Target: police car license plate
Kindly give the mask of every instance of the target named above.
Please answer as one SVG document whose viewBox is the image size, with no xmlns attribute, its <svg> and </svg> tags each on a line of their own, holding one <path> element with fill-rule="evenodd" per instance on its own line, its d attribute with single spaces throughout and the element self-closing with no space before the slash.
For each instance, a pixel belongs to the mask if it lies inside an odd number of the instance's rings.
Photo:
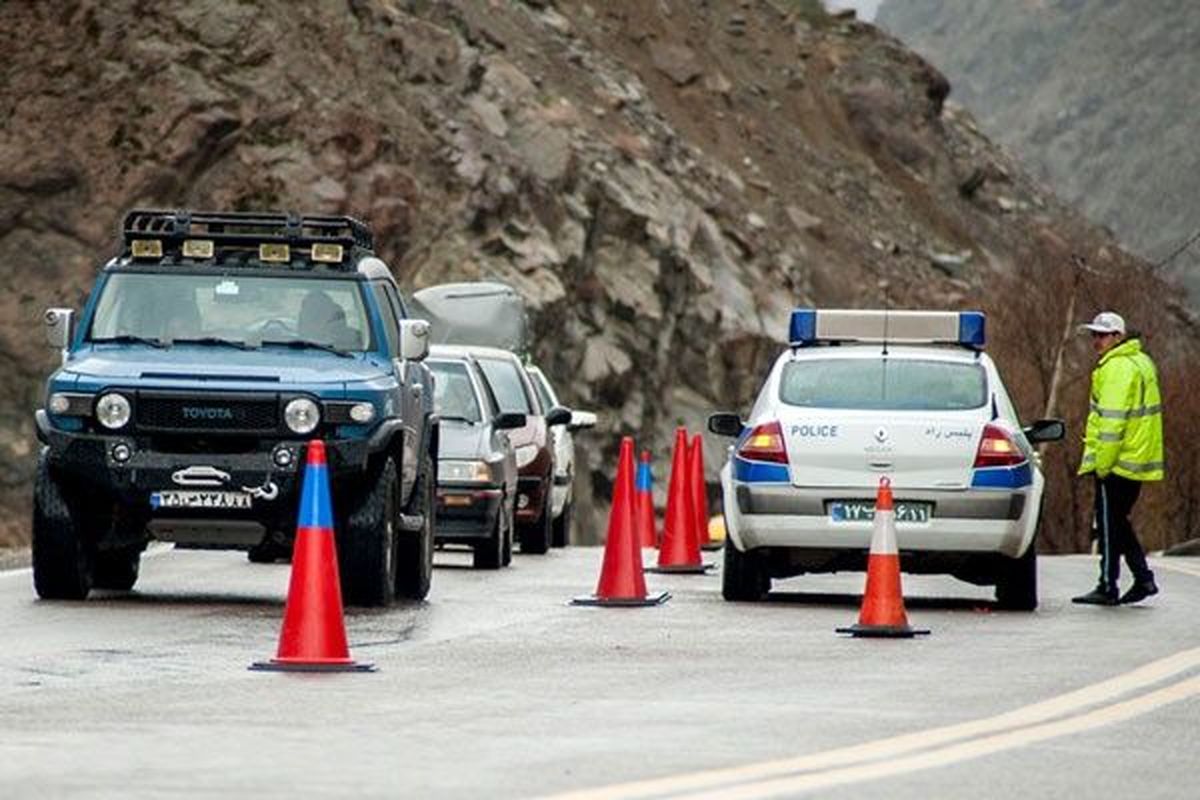
<svg viewBox="0 0 1200 800">
<path fill-rule="evenodd" d="M 152 493 L 150 497 L 150 505 L 155 509 L 250 509 L 252 505 L 252 496 L 243 492 L 187 490 L 172 490 Z"/>
<path fill-rule="evenodd" d="M 832 501 L 828 506 L 830 519 L 834 522 L 849 522 L 872 521 L 874 516 L 874 501 Z M 897 522 L 916 523 L 928 522 L 932 515 L 932 503 L 920 502 L 895 502 L 895 517 Z"/>
</svg>

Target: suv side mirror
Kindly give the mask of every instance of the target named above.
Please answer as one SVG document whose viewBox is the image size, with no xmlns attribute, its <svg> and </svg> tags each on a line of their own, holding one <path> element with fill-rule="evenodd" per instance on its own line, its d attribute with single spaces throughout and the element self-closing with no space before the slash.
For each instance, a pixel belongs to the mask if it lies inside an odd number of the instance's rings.
<svg viewBox="0 0 1200 800">
<path fill-rule="evenodd" d="M 547 427 L 570 424 L 572 418 L 572 412 L 567 408 L 560 406 L 555 406 L 546 413 L 545 420 Z"/>
<path fill-rule="evenodd" d="M 740 435 L 744 427 L 742 420 L 738 414 L 725 412 L 719 412 L 710 415 L 708 419 L 708 430 L 717 435 L 729 437 L 736 437 Z"/>
<path fill-rule="evenodd" d="M 1066 430 L 1064 421 L 1057 419 L 1045 419 L 1036 421 L 1024 429 L 1024 433 L 1029 442 L 1035 443 L 1059 441 L 1064 438 Z"/>
<path fill-rule="evenodd" d="M 400 321 L 400 358 L 407 361 L 422 361 L 428 356 L 430 344 L 430 323 L 425 320 L 412 319 Z"/>
<path fill-rule="evenodd" d="M 510 430 L 522 428 L 527 424 L 527 417 L 524 413 L 508 412 L 503 412 L 496 415 L 493 421 L 493 427 L 499 430 Z"/>
<path fill-rule="evenodd" d="M 568 425 L 568 429 L 573 432 L 583 429 L 590 429 L 595 427 L 597 423 L 597 415 L 591 412 L 576 410 L 572 412 L 571 419 Z"/>
<path fill-rule="evenodd" d="M 74 310 L 65 308 L 50 308 L 45 311 L 43 319 L 45 326 L 45 333 L 48 344 L 60 350 L 67 350 L 73 335 Z"/>
</svg>

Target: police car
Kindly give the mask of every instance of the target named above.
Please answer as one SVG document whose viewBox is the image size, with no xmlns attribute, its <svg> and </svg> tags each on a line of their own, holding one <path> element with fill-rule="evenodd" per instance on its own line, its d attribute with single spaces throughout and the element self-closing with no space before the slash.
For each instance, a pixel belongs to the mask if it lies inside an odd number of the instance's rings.
<svg viewBox="0 0 1200 800">
<path fill-rule="evenodd" d="M 1036 539 L 1044 482 L 1032 444 L 1062 439 L 1065 427 L 1060 420 L 1042 420 L 1023 428 L 994 363 L 985 353 L 985 316 L 978 312 L 950 312 L 799 309 L 792 313 L 788 349 L 774 364 L 746 421 L 734 414 L 718 413 L 708 419 L 711 432 L 737 438 L 721 474 L 726 533 L 723 594 L 727 600 L 758 600 L 770 590 L 772 580 L 801 574 L 864 569 L 871 536 L 875 492 L 882 476 L 890 478 L 896 502 L 896 526 L 903 570 L 916 573 L 947 573 L 977 585 L 995 585 L 999 607 L 1031 611 L 1037 606 Z"/>
</svg>

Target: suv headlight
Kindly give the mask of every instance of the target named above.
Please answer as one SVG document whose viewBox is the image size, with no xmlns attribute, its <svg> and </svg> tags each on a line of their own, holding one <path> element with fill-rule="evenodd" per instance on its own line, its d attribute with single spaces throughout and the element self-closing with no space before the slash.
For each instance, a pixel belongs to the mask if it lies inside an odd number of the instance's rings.
<svg viewBox="0 0 1200 800">
<path fill-rule="evenodd" d="M 527 444 L 516 448 L 515 452 L 517 467 L 521 468 L 529 464 L 535 460 L 538 452 L 538 447 L 534 444 Z"/>
<path fill-rule="evenodd" d="M 124 427 L 129 421 L 131 417 L 131 406 L 129 400 L 119 393 L 108 393 L 101 396 L 95 405 L 95 415 L 100 424 L 110 430 L 117 430 Z"/>
<path fill-rule="evenodd" d="M 288 402 L 284 411 L 284 417 L 287 427 L 294 433 L 303 435 L 313 432 L 320 423 L 320 412 L 318 406 L 313 400 L 306 398 L 297 398 Z"/>
<path fill-rule="evenodd" d="M 438 460 L 438 482 L 477 483 L 491 483 L 491 472 L 487 464 L 482 461 Z"/>
</svg>

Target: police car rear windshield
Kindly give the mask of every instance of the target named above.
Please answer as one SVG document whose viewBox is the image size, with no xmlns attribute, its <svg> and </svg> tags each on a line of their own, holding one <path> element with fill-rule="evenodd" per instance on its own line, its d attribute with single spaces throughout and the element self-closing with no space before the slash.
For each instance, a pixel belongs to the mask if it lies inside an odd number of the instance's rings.
<svg viewBox="0 0 1200 800">
<path fill-rule="evenodd" d="M 804 359 L 786 364 L 781 377 L 780 399 L 788 405 L 811 408 L 893 411 L 949 411 L 979 408 L 987 402 L 986 373 L 981 365 L 970 363 L 883 358 L 879 359 Z"/>
<path fill-rule="evenodd" d="M 192 341 L 208 344 L 223 343 L 247 347 L 281 345 L 307 345 L 345 351 L 361 351 L 370 348 L 371 336 L 359 284 L 355 281 L 304 278 L 122 273 L 111 275 L 103 287 L 89 335 L 92 341 L 127 341 L 140 340 L 165 346 Z"/>
</svg>

